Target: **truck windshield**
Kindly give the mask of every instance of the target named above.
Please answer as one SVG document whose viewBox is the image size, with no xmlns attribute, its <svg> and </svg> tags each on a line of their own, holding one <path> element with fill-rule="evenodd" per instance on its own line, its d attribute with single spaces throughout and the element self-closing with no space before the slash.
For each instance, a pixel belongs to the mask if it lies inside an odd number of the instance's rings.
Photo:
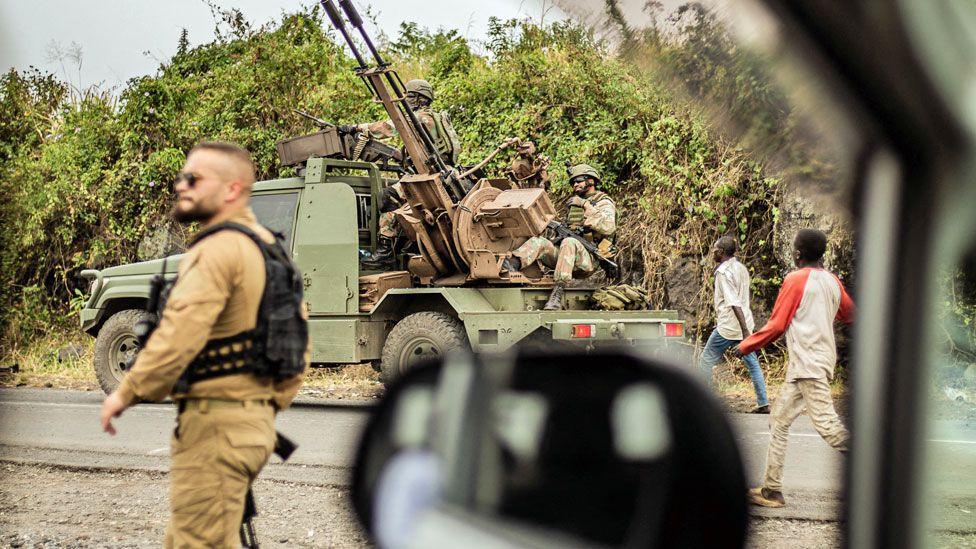
<svg viewBox="0 0 976 549">
<path fill-rule="evenodd" d="M 292 244 L 292 237 L 298 198 L 298 192 L 256 195 L 251 198 L 251 206 L 259 222 L 270 229 L 284 235 L 286 249 L 290 251 Z"/>
</svg>

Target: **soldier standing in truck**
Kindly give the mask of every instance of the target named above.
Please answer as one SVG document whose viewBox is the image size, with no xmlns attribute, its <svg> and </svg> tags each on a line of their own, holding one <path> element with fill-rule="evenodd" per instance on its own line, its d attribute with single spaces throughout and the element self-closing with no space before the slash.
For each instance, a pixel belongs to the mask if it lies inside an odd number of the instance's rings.
<svg viewBox="0 0 976 549">
<path fill-rule="evenodd" d="M 569 168 L 569 180 L 575 194 L 568 202 L 569 209 L 567 223 L 571 229 L 597 245 L 602 256 L 609 257 L 615 254 L 614 235 L 616 231 L 616 208 L 612 199 L 604 192 L 598 189 L 602 182 L 598 172 L 589 165 L 581 164 Z M 562 308 L 562 299 L 566 285 L 574 278 L 586 278 L 594 272 L 597 261 L 577 239 L 565 238 L 557 245 L 547 238 L 538 236 L 529 239 L 504 260 L 503 269 L 514 272 L 537 261 L 554 270 L 553 276 L 555 284 L 544 310 L 557 310 Z"/>
<path fill-rule="evenodd" d="M 456 162 L 459 149 L 459 140 L 446 112 L 433 110 L 432 105 L 434 98 L 433 88 L 427 80 L 415 79 L 406 82 L 406 103 L 415 113 L 418 119 L 427 129 L 438 152 L 447 164 L 453 166 Z M 394 243 L 399 231 L 393 210 L 402 204 L 404 199 L 399 184 L 394 184 L 384 197 L 385 208 L 381 203 L 382 212 L 378 221 L 379 231 L 376 251 L 371 258 L 362 262 L 365 268 L 381 270 L 392 267 L 394 258 Z M 388 140 L 396 136 L 396 129 L 391 119 L 381 121 L 340 127 L 341 131 L 367 132 L 373 139 Z"/>
</svg>

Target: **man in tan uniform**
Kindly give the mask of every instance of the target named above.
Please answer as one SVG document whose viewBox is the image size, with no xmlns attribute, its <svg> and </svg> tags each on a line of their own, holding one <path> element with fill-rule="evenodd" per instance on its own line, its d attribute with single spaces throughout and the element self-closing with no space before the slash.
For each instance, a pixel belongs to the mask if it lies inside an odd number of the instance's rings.
<svg viewBox="0 0 976 549">
<path fill-rule="evenodd" d="M 276 412 L 289 406 L 301 382 L 302 374 L 280 382 L 246 372 L 198 381 L 181 394 L 172 394 L 180 409 L 171 445 L 172 464 L 170 497 L 171 519 L 165 538 L 165 547 L 240 547 L 239 534 L 247 491 L 272 453 L 275 443 L 274 419 Z M 228 337 L 255 328 L 265 284 L 264 258 L 258 246 L 243 233 L 225 229 L 193 243 L 180 263 L 177 282 L 172 289 L 158 326 L 116 391 L 105 399 L 100 418 L 106 432 L 116 434 L 111 419 L 139 401 L 159 401 L 171 394 L 183 372 L 210 340 Z M 205 229 L 221 222 L 235 222 L 252 230 L 267 243 L 275 242 L 272 234 L 258 223 L 248 203 L 256 172 L 247 152 L 234 144 L 202 143 L 191 150 L 175 187 L 178 197 L 172 213 L 179 222 L 200 221 Z"/>
</svg>

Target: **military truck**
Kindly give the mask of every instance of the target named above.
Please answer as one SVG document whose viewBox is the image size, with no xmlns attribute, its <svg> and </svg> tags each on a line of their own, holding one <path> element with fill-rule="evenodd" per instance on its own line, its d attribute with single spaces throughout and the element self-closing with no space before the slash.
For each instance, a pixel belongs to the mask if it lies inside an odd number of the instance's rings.
<svg viewBox="0 0 976 549">
<path fill-rule="evenodd" d="M 417 361 L 465 346 L 477 351 L 503 351 L 517 344 L 574 344 L 587 347 L 613 342 L 661 347 L 684 338 L 684 325 L 673 311 L 592 311 L 591 289 L 569 289 L 561 310 L 543 311 L 554 280 L 536 265 L 512 273 L 503 268 L 505 258 L 529 238 L 544 234 L 556 218 L 554 209 L 544 188 L 520 188 L 510 180 L 485 178 L 479 169 L 489 160 L 465 169 L 453 165 L 453 155 L 444 155 L 430 129 L 420 122 L 403 81 L 375 48 L 350 0 L 338 1 L 350 23 L 359 31 L 376 63 L 369 67 L 333 0 L 321 2 L 333 25 L 345 39 L 360 67 L 355 70 L 385 109 L 404 146 L 399 151 L 359 133 L 318 120 L 318 133 L 278 142 L 280 164 L 295 167 L 299 176 L 256 183 L 251 204 L 260 222 L 281 234 L 303 274 L 310 317 L 313 364 L 378 363 L 384 380 L 392 380 Z M 179 257 L 82 272 L 91 280 L 91 296 L 81 314 L 82 329 L 96 338 L 95 369 L 104 391 L 116 387 L 139 347 L 133 327 L 146 313 L 150 278 L 160 272 L 175 277 Z M 359 257 L 376 253 L 381 203 L 385 209 L 392 189 L 403 199 L 394 214 L 407 246 L 401 248 L 396 269 L 379 272 L 366 270 Z"/>
<path fill-rule="evenodd" d="M 310 158 L 304 176 L 257 182 L 251 204 L 260 222 L 283 235 L 305 279 L 306 299 L 309 305 L 313 364 L 372 363 L 380 367 L 383 380 L 390 380 L 420 360 L 458 348 L 470 348 L 476 351 L 503 351 L 515 345 L 553 343 L 591 347 L 613 342 L 661 349 L 684 341 L 684 325 L 675 311 L 592 311 L 591 288 L 568 288 L 564 311 L 542 311 L 552 285 L 546 282 L 490 283 L 460 286 L 425 283 L 407 271 L 360 272 L 359 255 L 375 246 L 377 231 L 377 198 L 387 180 L 375 164 L 327 158 Z M 89 299 L 81 313 L 81 329 L 95 338 L 94 368 L 101 386 L 107 393 L 116 387 L 138 348 L 133 326 L 144 315 L 151 277 L 165 269 L 167 276 L 175 276 L 181 255 L 81 273 L 92 281 Z"/>
</svg>

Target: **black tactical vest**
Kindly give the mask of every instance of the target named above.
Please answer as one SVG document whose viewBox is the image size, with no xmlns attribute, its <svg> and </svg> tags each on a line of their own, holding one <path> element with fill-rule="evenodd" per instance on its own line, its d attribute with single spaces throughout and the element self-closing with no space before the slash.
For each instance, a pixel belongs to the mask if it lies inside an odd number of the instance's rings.
<svg viewBox="0 0 976 549">
<path fill-rule="evenodd" d="M 173 392 L 184 393 L 194 382 L 233 374 L 248 373 L 280 381 L 299 375 L 305 368 L 305 354 L 308 342 L 308 325 L 302 314 L 303 298 L 303 283 L 301 275 L 282 245 L 282 235 L 275 233 L 276 241 L 272 244 L 267 243 L 246 226 L 226 221 L 206 229 L 197 235 L 195 243 L 223 230 L 235 230 L 249 237 L 260 249 L 264 259 L 266 278 L 255 328 L 224 338 L 210 340 L 184 372 Z"/>
</svg>

